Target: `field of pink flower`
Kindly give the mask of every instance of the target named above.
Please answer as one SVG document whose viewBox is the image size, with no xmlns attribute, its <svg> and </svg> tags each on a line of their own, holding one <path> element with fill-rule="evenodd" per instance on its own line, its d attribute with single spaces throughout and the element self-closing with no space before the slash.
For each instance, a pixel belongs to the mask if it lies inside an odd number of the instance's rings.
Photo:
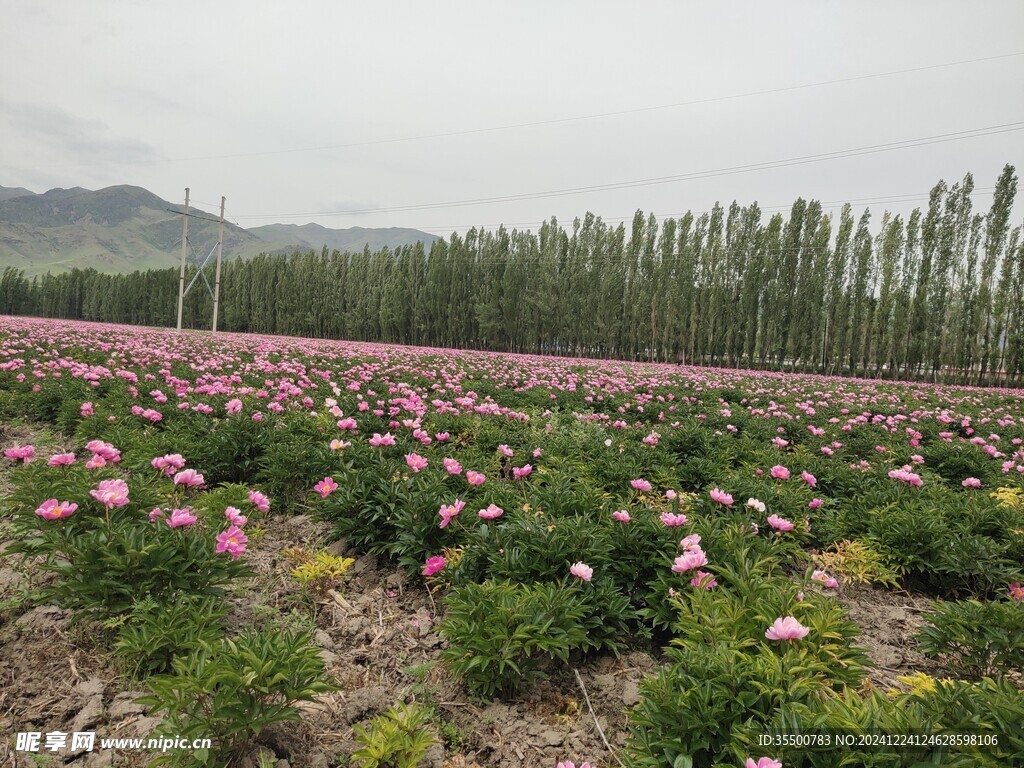
<svg viewBox="0 0 1024 768">
<path fill-rule="evenodd" d="M 208 751 L 169 752 L 159 759 L 170 765 L 263 765 L 272 757 L 292 765 L 417 766 L 657 766 L 1024 765 L 1024 573 L 1024 392 L 264 337 L 196 334 L 0 317 L 1 563 L 0 722 L 8 732 L 84 730 L 212 738 Z M 55 753 L 70 766 L 163 764 L 140 752 L 112 762 L 67 750 Z M 871 735 L 917 734 L 920 739 L 873 747 Z M 12 765 L 34 765 L 27 754 L 12 752 Z"/>
</svg>

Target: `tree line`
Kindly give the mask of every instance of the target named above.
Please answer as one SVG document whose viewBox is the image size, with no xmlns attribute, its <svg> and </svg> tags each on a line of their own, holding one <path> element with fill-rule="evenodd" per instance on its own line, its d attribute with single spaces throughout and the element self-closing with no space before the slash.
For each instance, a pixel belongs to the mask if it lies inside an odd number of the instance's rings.
<svg viewBox="0 0 1024 768">
<path fill-rule="evenodd" d="M 1020 227 L 1009 222 L 1019 180 L 1008 164 L 997 179 L 992 205 L 986 213 L 973 211 L 971 174 L 951 186 L 940 180 L 931 191 L 927 205 L 904 218 L 886 211 L 873 226 L 870 208 L 856 217 L 849 203 L 836 215 L 825 213 L 819 201 L 798 198 L 788 213 L 765 217 L 757 204 L 716 206 L 709 212 L 659 220 L 638 211 L 630 224 L 611 225 L 589 213 L 566 229 L 553 218 L 536 231 L 474 230 L 431 244 L 349 253 L 317 251 L 226 261 L 222 271 L 221 328 L 231 331 L 533 353 L 982 384 L 1017 384 L 1024 373 L 1024 246 Z M 79 269 L 29 278 L 13 267 L 0 276 L 0 313 L 162 326 L 176 324 L 178 268 L 114 275 Z M 210 296 L 200 286 L 185 299 L 184 320 L 187 327 L 208 328 L 212 311 Z"/>
</svg>

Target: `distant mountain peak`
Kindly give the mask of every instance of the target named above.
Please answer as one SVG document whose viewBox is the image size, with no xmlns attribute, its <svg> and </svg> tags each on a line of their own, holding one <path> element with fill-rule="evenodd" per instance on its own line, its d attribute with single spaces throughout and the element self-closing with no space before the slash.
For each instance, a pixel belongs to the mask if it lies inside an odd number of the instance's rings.
<svg viewBox="0 0 1024 768">
<path fill-rule="evenodd" d="M 142 187 L 122 183 L 93 191 L 82 187 L 53 188 L 39 195 L 21 187 L 0 187 L 0 269 L 13 265 L 31 275 L 91 267 L 108 273 L 175 267 L 180 256 L 181 220 L 182 203 L 171 203 Z M 332 229 L 318 224 L 270 224 L 246 230 L 228 222 L 225 227 L 224 258 L 251 257 L 263 252 L 274 253 L 328 249 L 355 252 L 365 249 L 393 248 L 422 242 L 427 247 L 439 237 L 421 231 L 397 227 Z M 217 241 L 216 215 L 190 205 L 192 211 L 208 214 L 210 220 L 199 217 L 189 219 L 190 240 L 198 250 L 206 251 Z"/>
</svg>

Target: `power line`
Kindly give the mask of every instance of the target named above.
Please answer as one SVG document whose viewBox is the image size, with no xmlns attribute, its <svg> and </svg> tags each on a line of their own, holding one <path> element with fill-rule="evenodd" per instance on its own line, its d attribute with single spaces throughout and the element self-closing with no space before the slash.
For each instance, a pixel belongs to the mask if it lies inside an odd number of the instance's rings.
<svg viewBox="0 0 1024 768">
<path fill-rule="evenodd" d="M 380 208 L 314 212 L 237 215 L 237 219 L 282 218 L 297 218 L 313 216 L 338 216 L 372 214 L 470 206 L 547 198 L 703 179 L 846 158 L 993 135 L 1001 133 L 1024 130 L 1024 121 L 986 127 L 841 150 L 778 160 L 675 175 L 529 193 L 523 193 L 492 197 Z"/>
<path fill-rule="evenodd" d="M 768 95 L 839 84 L 952 67 L 1022 56 L 1024 51 L 971 59 L 822 81 L 678 102 L 569 117 L 532 121 L 502 125 L 386 139 L 381 139 L 313 147 L 272 150 L 171 159 L 169 162 L 221 159 L 310 152 L 409 142 L 439 138 L 462 136 L 576 122 L 677 108 Z"/>
</svg>

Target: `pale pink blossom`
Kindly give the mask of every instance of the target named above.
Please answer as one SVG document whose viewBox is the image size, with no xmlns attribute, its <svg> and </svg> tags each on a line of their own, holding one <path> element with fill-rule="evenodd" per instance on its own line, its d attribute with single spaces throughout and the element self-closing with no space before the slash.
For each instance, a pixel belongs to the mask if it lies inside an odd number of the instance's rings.
<svg viewBox="0 0 1024 768">
<path fill-rule="evenodd" d="M 731 506 L 734 501 L 733 497 L 729 494 L 715 487 L 710 493 L 710 498 L 714 501 L 725 506 Z"/>
<path fill-rule="evenodd" d="M 204 476 L 193 469 L 185 469 L 174 475 L 174 485 L 184 485 L 190 487 L 199 487 L 205 484 L 205 480 Z"/>
<path fill-rule="evenodd" d="M 78 508 L 78 504 L 68 501 L 59 501 L 55 498 L 46 500 L 35 510 L 35 514 L 47 520 L 55 520 L 68 517 L 74 513 Z"/>
<path fill-rule="evenodd" d="M 197 520 L 197 516 L 188 509 L 184 509 L 174 509 L 169 517 L 166 521 L 170 527 L 180 527 L 194 524 Z"/>
<path fill-rule="evenodd" d="M 230 523 L 240 527 L 246 524 L 248 520 L 247 516 L 243 515 L 240 510 L 232 506 L 228 506 L 225 510 L 225 516 Z"/>
<path fill-rule="evenodd" d="M 767 519 L 769 525 L 776 530 L 785 532 L 794 530 L 793 523 L 775 514 L 771 514 Z"/>
<path fill-rule="evenodd" d="M 577 562 L 570 567 L 570 573 L 585 582 L 591 581 L 593 574 L 593 569 L 588 565 L 582 562 Z"/>
<path fill-rule="evenodd" d="M 492 520 L 504 514 L 504 510 L 496 505 L 492 503 L 485 509 L 480 509 L 478 512 L 478 516 L 483 519 Z"/>
<path fill-rule="evenodd" d="M 129 502 L 128 494 L 129 490 L 127 485 L 123 480 L 117 479 L 112 480 L 104 480 L 100 482 L 97 488 L 90 491 L 90 495 L 109 509 L 112 508 L 126 506 Z"/>
<path fill-rule="evenodd" d="M 702 570 L 698 570 L 690 582 L 691 586 L 710 590 L 719 585 L 713 574 Z"/>
<path fill-rule="evenodd" d="M 807 635 L 810 630 L 799 623 L 797 619 L 791 616 L 777 618 L 771 627 L 766 630 L 765 637 L 770 640 L 783 641 L 801 639 Z"/>
<path fill-rule="evenodd" d="M 75 460 L 75 453 L 62 453 L 53 455 L 48 461 L 48 465 L 54 467 L 71 465 Z"/>
<path fill-rule="evenodd" d="M 707 565 L 708 561 L 705 552 L 698 546 L 693 546 L 685 551 L 675 559 L 672 568 L 673 572 L 683 573 L 689 570 L 700 568 Z"/>
<path fill-rule="evenodd" d="M 248 496 L 250 503 L 254 504 L 258 510 L 265 513 L 269 511 L 270 505 L 269 499 L 266 495 L 259 491 L 250 490 Z"/>
<path fill-rule="evenodd" d="M 451 520 L 460 513 L 465 506 L 465 502 L 457 499 L 452 505 L 442 505 L 439 510 L 439 514 L 442 519 L 439 527 L 443 529 L 448 526 Z"/>
<path fill-rule="evenodd" d="M 406 462 L 410 469 L 412 469 L 414 473 L 418 473 L 428 466 L 428 461 L 426 458 L 415 453 L 405 455 Z"/>
<path fill-rule="evenodd" d="M 663 512 L 660 516 L 660 520 L 665 526 L 672 527 L 682 526 L 688 524 L 688 520 L 685 514 L 679 513 L 679 514 L 667 512 Z"/>
<path fill-rule="evenodd" d="M 476 486 L 482 485 L 486 480 L 486 476 L 482 473 L 472 470 L 468 470 L 466 473 L 467 482 L 471 485 Z"/>
<path fill-rule="evenodd" d="M 612 513 L 612 517 L 618 522 L 627 523 L 631 520 L 629 512 L 625 510 L 619 510 Z"/>
</svg>

